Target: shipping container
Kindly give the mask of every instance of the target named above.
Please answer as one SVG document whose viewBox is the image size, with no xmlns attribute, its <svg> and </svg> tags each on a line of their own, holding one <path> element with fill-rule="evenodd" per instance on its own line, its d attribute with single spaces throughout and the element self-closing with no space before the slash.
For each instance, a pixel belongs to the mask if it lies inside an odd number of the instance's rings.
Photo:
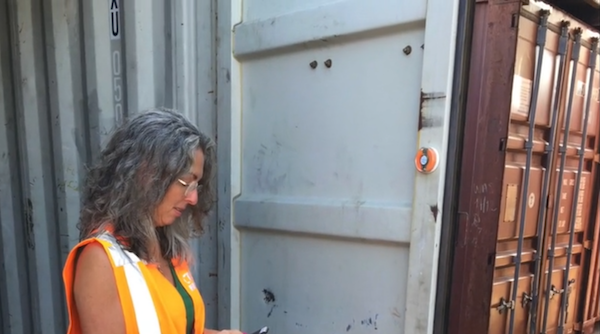
<svg viewBox="0 0 600 334">
<path fill-rule="evenodd" d="M 85 176 L 85 165 L 95 158 L 113 126 L 129 113 L 156 106 L 176 107 L 183 112 L 208 134 L 215 137 L 216 121 L 215 33 L 216 24 L 213 3 L 205 1 L 186 0 L 170 1 L 121 1 L 63 1 L 0 0 L 0 322 L 0 334 L 65 333 L 67 323 L 61 272 L 67 254 L 78 238 L 77 223 L 79 211 L 80 185 Z M 194 245 L 200 260 L 194 271 L 207 306 L 207 324 L 217 326 L 217 231 L 215 215 L 207 223 L 207 234 Z"/>
<path fill-rule="evenodd" d="M 303 0 L 285 1 L 218 1 L 219 48 L 218 53 L 218 123 L 220 181 L 219 192 L 220 246 L 227 250 L 219 260 L 219 323 L 247 329 L 269 325 L 274 333 L 432 333 L 445 173 L 445 161 L 449 124 L 458 1 L 441 0 L 419 1 L 408 0 L 346 1 Z M 417 172 L 415 158 L 420 147 L 437 150 L 437 168 L 430 173 Z"/>
<path fill-rule="evenodd" d="M 77 241 L 80 185 L 112 128 L 127 116 L 158 105 L 178 109 L 218 142 L 218 203 L 207 224 L 207 234 L 193 243 L 198 260 L 193 272 L 207 307 L 207 327 L 238 328 L 248 332 L 266 325 L 277 333 L 527 334 L 589 332 L 600 319 L 600 225 L 599 204 L 600 120 L 598 26 L 592 27 L 597 0 L 581 0 L 578 14 L 532 0 L 340 0 L 241 1 L 149 0 L 60 1 L 0 0 L 0 333 L 64 333 L 68 324 L 60 270 L 70 249 Z"/>
<path fill-rule="evenodd" d="M 197 244 L 199 264 L 194 274 L 207 303 L 209 326 L 251 329 L 269 324 L 275 333 L 367 331 L 430 333 L 433 319 L 447 137 L 458 1 L 380 0 L 376 6 L 364 1 L 288 1 L 284 4 L 254 1 L 53 1 L 0 1 L 1 85 L 0 121 L 1 269 L 0 280 L 2 333 L 64 333 L 67 325 L 61 276 L 65 256 L 76 241 L 80 185 L 85 176 L 85 166 L 96 157 L 110 130 L 126 116 L 153 106 L 176 107 L 217 140 L 219 151 L 219 204 L 208 235 Z M 417 173 L 413 159 L 419 146 L 428 147 L 438 162 L 432 174 Z"/>
<path fill-rule="evenodd" d="M 596 320 L 598 279 L 592 274 L 597 270 L 598 252 L 597 205 L 599 188 L 597 179 L 599 111 L 598 31 L 570 14 L 542 2 L 478 1 L 476 5 L 465 132 L 465 150 L 471 151 L 472 155 L 463 155 L 463 170 L 458 211 L 467 224 L 459 227 L 455 260 L 463 258 L 462 262 L 455 262 L 449 324 L 450 332 L 482 332 L 497 334 L 592 332 Z M 485 162 L 485 171 L 476 167 Z"/>
</svg>

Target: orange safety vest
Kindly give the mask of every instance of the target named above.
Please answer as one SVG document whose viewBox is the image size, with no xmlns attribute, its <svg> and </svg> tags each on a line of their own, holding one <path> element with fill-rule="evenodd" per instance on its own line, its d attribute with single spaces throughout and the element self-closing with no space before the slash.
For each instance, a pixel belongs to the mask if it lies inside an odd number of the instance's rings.
<svg viewBox="0 0 600 334">
<path fill-rule="evenodd" d="M 185 307 L 181 296 L 176 289 L 158 270 L 156 266 L 148 265 L 136 255 L 122 248 L 112 234 L 105 232 L 96 237 L 85 240 L 76 245 L 71 251 L 67 259 L 63 272 L 69 318 L 70 322 L 68 334 L 77 334 L 81 333 L 79 320 L 74 301 L 73 286 L 78 249 L 93 242 L 100 242 L 108 256 L 112 266 L 123 311 L 126 329 L 126 333 L 152 334 L 169 333 L 186 333 L 186 316 Z M 194 334 L 200 334 L 204 333 L 205 317 L 205 308 L 203 300 L 195 284 L 187 263 L 183 261 L 173 261 L 177 277 L 192 299 L 194 307 Z"/>
</svg>

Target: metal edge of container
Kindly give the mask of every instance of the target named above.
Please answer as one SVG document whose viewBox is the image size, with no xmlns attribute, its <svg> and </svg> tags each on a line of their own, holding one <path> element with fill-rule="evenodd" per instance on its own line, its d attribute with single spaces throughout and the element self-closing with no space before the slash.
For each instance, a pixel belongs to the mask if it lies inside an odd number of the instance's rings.
<svg viewBox="0 0 600 334">
<path fill-rule="evenodd" d="M 478 211 L 476 203 L 481 195 L 474 192 L 478 186 L 486 185 L 489 191 L 485 196 L 490 203 L 500 203 L 505 157 L 504 147 L 508 131 L 510 100 L 518 31 L 514 18 L 519 15 L 521 0 L 511 1 L 490 0 L 477 2 L 475 10 L 473 43 L 471 54 L 471 72 L 469 81 L 464 133 L 464 142 L 463 151 L 473 153 L 463 156 L 460 178 L 457 223 L 457 236 L 455 244 L 447 333 L 486 333 L 488 330 L 490 309 L 480 307 L 490 304 L 495 258 L 499 210 Z M 495 222 L 484 226 L 483 222 Z"/>
<path fill-rule="evenodd" d="M 449 304 L 451 292 L 451 287 L 452 267 L 457 224 L 457 207 L 460 176 L 460 165 L 463 153 L 463 141 L 468 81 L 469 77 L 471 46 L 475 3 L 471 1 L 460 1 L 459 6 L 455 64 L 453 82 L 448 149 L 445 189 L 442 220 L 442 227 L 439 256 L 438 279 L 434 321 L 434 334 L 444 334 L 448 324 L 449 318 Z"/>
</svg>

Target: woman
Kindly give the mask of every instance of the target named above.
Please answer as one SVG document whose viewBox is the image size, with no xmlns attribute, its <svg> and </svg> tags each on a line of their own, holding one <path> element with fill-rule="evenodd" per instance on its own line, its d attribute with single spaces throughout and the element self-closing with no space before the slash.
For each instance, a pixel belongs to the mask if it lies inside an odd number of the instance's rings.
<svg viewBox="0 0 600 334">
<path fill-rule="evenodd" d="M 205 329 L 205 311 L 202 298 L 189 271 L 192 254 L 187 240 L 202 233 L 202 221 L 214 204 L 213 191 L 214 146 L 212 142 L 191 123 L 178 113 L 166 110 L 152 110 L 135 116 L 117 129 L 102 152 L 99 162 L 90 170 L 84 191 L 80 223 L 80 243 L 71 250 L 63 272 L 70 321 L 69 334 L 121 333 L 226 334 L 243 334 L 235 330 L 220 331 Z"/>
</svg>

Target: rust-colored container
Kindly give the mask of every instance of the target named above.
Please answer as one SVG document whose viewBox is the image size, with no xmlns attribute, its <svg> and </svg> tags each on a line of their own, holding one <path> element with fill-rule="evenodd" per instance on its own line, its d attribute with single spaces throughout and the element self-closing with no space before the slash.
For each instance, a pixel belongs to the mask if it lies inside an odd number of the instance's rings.
<svg viewBox="0 0 600 334">
<path fill-rule="evenodd" d="M 590 332 L 600 318 L 600 218 L 597 212 L 600 200 L 599 156 L 600 110 L 598 87 L 600 83 L 599 59 L 592 82 L 587 74 L 592 46 L 598 33 L 560 10 L 535 1 L 503 0 L 477 0 L 475 8 L 469 84 L 465 115 L 464 144 L 460 177 L 456 240 L 447 333 L 535 334 Z M 485 223 L 485 228 L 478 230 L 469 223 L 475 219 Z M 477 193 L 482 185 L 488 189 L 485 203 Z M 588 121 L 584 121 L 589 104 Z"/>
<path fill-rule="evenodd" d="M 557 333 L 562 324 L 564 334 L 582 330 L 585 317 L 593 325 L 598 313 L 600 270 L 598 266 L 598 224 L 589 222 L 596 220 L 595 205 L 592 209 L 593 190 L 596 183 L 596 165 L 594 159 L 598 144 L 599 110 L 597 98 L 590 104 L 587 130 L 583 127 L 589 83 L 588 70 L 593 31 L 561 11 L 536 3 L 523 6 L 518 19 L 518 32 L 505 159 L 498 227 L 495 263 L 488 333 L 495 334 Z M 579 60 L 571 63 L 575 37 L 581 30 L 581 42 Z M 584 154 L 578 191 L 576 186 L 579 163 L 579 151 L 585 129 Z M 536 67 L 540 61 L 539 84 L 536 88 Z M 533 99 L 536 104 L 534 122 L 530 112 Z M 547 28 L 539 28 L 544 16 L 547 20 Z M 566 150 L 562 151 L 564 136 L 568 134 Z M 599 78 L 597 69 L 594 84 L 596 92 Z M 591 270 L 595 274 L 592 280 L 587 279 Z M 535 49 L 541 42 L 540 48 L 541 56 Z M 565 131 L 567 120 L 570 124 L 569 131 Z M 565 61 L 561 68 L 561 53 Z M 518 279 L 514 285 L 518 265 Z"/>
</svg>

